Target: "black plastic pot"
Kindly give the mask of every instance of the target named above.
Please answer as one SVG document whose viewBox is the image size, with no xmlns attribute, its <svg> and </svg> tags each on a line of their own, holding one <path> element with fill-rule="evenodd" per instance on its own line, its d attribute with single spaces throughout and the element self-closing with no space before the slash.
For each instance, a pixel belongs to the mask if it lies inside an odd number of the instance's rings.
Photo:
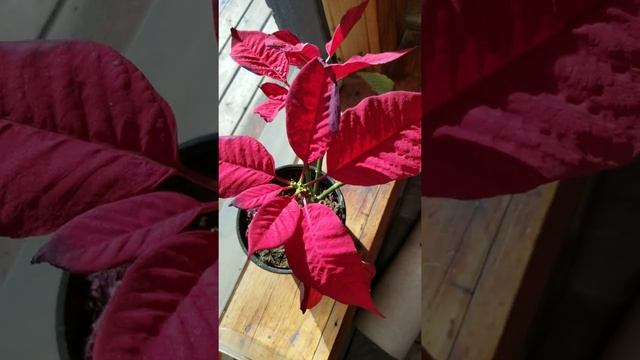
<svg viewBox="0 0 640 360">
<path fill-rule="evenodd" d="M 238 214 L 236 228 L 240 245 L 245 253 L 246 254 L 248 250 L 248 243 L 247 232 L 250 222 L 247 218 L 247 211 L 240 210 Z M 301 165 L 286 165 L 276 169 L 276 175 L 283 178 L 297 180 L 300 176 L 303 166 Z M 291 274 L 292 272 L 290 268 L 283 268 L 275 267 L 265 263 L 258 257 L 254 254 L 251 259 L 257 266 L 268 271 L 279 274 Z M 342 192 L 338 188 L 335 192 L 337 196 L 336 200 L 339 204 L 340 208 L 338 215 L 344 224 L 346 221 L 346 206 Z M 320 186 L 326 189 L 335 184 L 335 180 L 334 180 L 329 177 L 320 182 Z M 309 167 L 311 171 L 315 171 L 315 167 Z M 273 183 L 280 184 L 280 183 L 274 180 Z"/>
<path fill-rule="evenodd" d="M 84 275 L 65 273 L 61 282 L 58 297 L 56 318 L 58 347 L 61 360 L 84 360 L 85 347 L 92 332 L 93 318 L 97 311 L 87 308 L 91 298 L 91 284 Z M 194 139 L 180 145 L 180 160 L 185 167 L 203 176 L 213 179 L 217 179 L 218 171 L 217 163 L 218 155 L 218 134 L 211 134 Z M 214 201 L 217 195 L 209 190 L 204 189 L 181 178 L 174 178 L 167 181 L 159 190 L 176 191 L 189 195 L 202 201 Z"/>
</svg>

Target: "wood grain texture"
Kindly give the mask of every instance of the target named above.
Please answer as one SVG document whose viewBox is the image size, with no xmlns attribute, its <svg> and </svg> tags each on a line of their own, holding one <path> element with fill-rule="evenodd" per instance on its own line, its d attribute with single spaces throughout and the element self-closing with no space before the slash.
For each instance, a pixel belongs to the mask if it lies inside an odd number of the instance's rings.
<svg viewBox="0 0 640 360">
<path fill-rule="evenodd" d="M 404 24 L 404 18 L 405 0 L 371 0 L 362 18 L 353 28 L 340 47 L 337 52 L 338 58 L 343 61 L 354 55 L 365 53 L 377 53 L 396 49 Z M 328 27 L 332 34 L 341 18 L 350 8 L 359 4 L 362 0 L 322 0 Z"/>
<path fill-rule="evenodd" d="M 505 196 L 471 202 L 436 199 L 423 199 L 423 322 L 422 343 L 434 359 L 493 359 L 501 339 L 546 218 L 556 194 L 557 184 L 553 183 L 521 195 Z"/>
<path fill-rule="evenodd" d="M 355 309 L 325 297 L 319 305 L 304 315 L 299 311 L 299 289 L 293 276 L 274 274 L 259 268 L 249 261 L 226 309 L 222 315 L 220 327 L 220 344 L 223 351 L 239 359 L 336 359 L 343 349 L 344 334 L 350 329 Z M 388 224 L 388 218 L 402 189 L 402 183 L 396 182 L 369 188 L 344 186 L 343 191 L 347 207 L 347 227 L 363 246 L 362 256 L 369 261 L 374 260 Z"/>
</svg>

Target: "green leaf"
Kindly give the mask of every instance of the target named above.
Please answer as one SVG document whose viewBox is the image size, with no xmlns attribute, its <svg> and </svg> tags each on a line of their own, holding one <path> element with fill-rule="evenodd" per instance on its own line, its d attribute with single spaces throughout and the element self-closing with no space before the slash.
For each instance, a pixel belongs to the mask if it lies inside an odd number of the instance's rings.
<svg viewBox="0 0 640 360">
<path fill-rule="evenodd" d="M 374 91 L 378 94 L 383 94 L 390 91 L 394 90 L 394 81 L 385 75 L 380 73 L 372 72 L 358 72 L 357 75 L 361 77 L 371 88 Z"/>
</svg>

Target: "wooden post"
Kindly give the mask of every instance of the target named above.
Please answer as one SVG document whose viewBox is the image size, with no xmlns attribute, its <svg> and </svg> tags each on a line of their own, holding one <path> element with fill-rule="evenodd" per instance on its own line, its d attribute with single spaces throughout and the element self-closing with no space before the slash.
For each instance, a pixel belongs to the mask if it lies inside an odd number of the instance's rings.
<svg viewBox="0 0 640 360">
<path fill-rule="evenodd" d="M 401 30 L 404 26 L 404 18 L 405 0 L 371 0 L 362 19 L 355 25 L 337 52 L 340 61 L 362 53 L 376 53 L 395 49 L 402 34 Z M 339 23 L 341 18 L 350 8 L 359 4 L 363 0 L 321 0 L 329 29 L 332 33 Z"/>
</svg>

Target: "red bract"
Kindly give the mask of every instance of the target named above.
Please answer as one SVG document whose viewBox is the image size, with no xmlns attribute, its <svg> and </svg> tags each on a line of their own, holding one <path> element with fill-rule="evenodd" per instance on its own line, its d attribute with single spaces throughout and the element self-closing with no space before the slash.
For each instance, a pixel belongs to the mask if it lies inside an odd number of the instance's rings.
<svg viewBox="0 0 640 360">
<path fill-rule="evenodd" d="M 318 47 L 312 44 L 307 43 L 303 43 L 292 33 L 286 30 L 279 30 L 266 39 L 267 46 L 277 48 L 285 53 L 291 65 L 298 66 L 302 66 L 312 59 L 313 59 L 321 55 Z"/>
<path fill-rule="evenodd" d="M 338 180 L 355 185 L 373 185 L 386 183 L 390 181 L 419 174 L 421 169 L 421 93 L 397 91 L 382 95 L 366 98 L 356 106 L 343 113 L 338 130 L 327 155 L 327 164 L 328 174 Z"/>
<path fill-rule="evenodd" d="M 3 201 L 0 205 L 0 234 L 4 236 L 17 237 L 31 236 L 51 232 L 76 216 L 96 206 L 153 190 L 168 177 L 177 174 L 176 170 L 130 152 L 119 150 L 105 144 L 91 143 L 56 133 L 0 119 L 0 142 L 3 146 L 0 156 L 0 187 L 3 193 Z"/>
<path fill-rule="evenodd" d="M 204 359 L 217 351 L 217 232 L 184 232 L 187 228 L 210 228 L 209 219 L 218 210 L 215 202 L 202 203 L 177 192 L 157 192 L 159 188 L 172 189 L 179 187 L 186 192 L 192 189 L 208 201 L 215 196 L 211 179 L 204 180 L 183 167 L 178 161 L 176 126 L 171 110 L 137 68 L 109 47 L 90 42 L 40 42 L 0 44 L 0 159 L 0 187 L 2 191 L 0 207 L 0 236 L 29 236 L 53 231 L 65 224 L 39 252 L 33 261 L 46 261 L 67 270 L 85 273 L 103 271 L 122 264 L 130 265 L 123 282 L 96 326 L 97 343 L 91 356 L 96 360 L 153 358 Z"/>
<path fill-rule="evenodd" d="M 253 111 L 262 117 L 266 121 L 271 123 L 278 113 L 285 105 L 286 98 L 288 93 L 287 89 L 273 83 L 265 83 L 260 88 L 267 97 L 268 98 Z"/>
<path fill-rule="evenodd" d="M 317 305 L 321 301 L 323 297 L 322 293 L 311 287 L 305 286 L 304 283 L 300 282 L 299 287 L 301 297 L 300 304 L 300 308 L 303 313 L 305 313 L 307 309 L 311 309 Z"/>
<path fill-rule="evenodd" d="M 35 257 L 34 262 L 46 262 L 69 271 L 79 273 L 91 273 L 118 266 L 132 261 L 143 253 L 162 244 L 166 238 L 172 238 L 182 231 L 204 212 L 203 206 L 198 201 L 178 193 L 160 192 L 137 196 L 97 207 L 77 217 L 59 229 L 50 241 L 40 249 Z"/>
<path fill-rule="evenodd" d="M 413 49 L 404 49 L 404 50 L 374 54 L 367 54 L 363 56 L 354 56 L 350 58 L 345 62 L 341 64 L 330 65 L 335 74 L 337 81 L 353 73 L 374 65 L 381 65 L 395 60 L 410 52 Z"/>
<path fill-rule="evenodd" d="M 219 140 L 219 193 L 221 197 L 233 197 L 254 186 L 261 185 L 266 183 L 272 180 L 275 174 L 274 161 L 272 157 L 262 145 L 256 139 L 246 136 L 240 136 L 236 137 L 221 137 Z"/>
<path fill-rule="evenodd" d="M 234 198 L 231 204 L 240 209 L 247 210 L 260 207 L 264 203 L 275 197 L 286 188 L 276 184 L 264 184 L 247 189 Z"/>
<path fill-rule="evenodd" d="M 339 120 L 339 95 L 338 88 L 333 71 L 320 60 L 316 58 L 303 67 L 293 83 L 286 102 L 287 126 L 287 133 L 290 144 L 296 154 L 303 162 L 308 163 L 312 162 L 323 156 L 326 152 L 333 135 L 337 128 Z"/>
<path fill-rule="evenodd" d="M 276 248 L 284 244 L 293 237 L 298 227 L 300 219 L 300 208 L 295 198 L 281 196 L 272 199 L 261 206 L 250 224 L 248 231 L 248 255 L 251 256 L 254 252 L 266 249 Z"/>
<path fill-rule="evenodd" d="M 289 63 L 286 54 L 278 49 L 267 46 L 266 41 L 268 35 L 258 31 L 240 31 L 235 29 L 231 29 L 232 46 L 231 47 L 231 58 L 244 68 L 258 75 L 267 76 L 279 81 L 286 82 L 289 68 Z"/>
<path fill-rule="evenodd" d="M 520 39 L 526 46 L 514 46 L 512 42 L 495 42 L 503 45 L 501 49 L 482 48 L 471 51 L 468 47 L 471 42 L 481 43 L 493 34 L 513 34 L 509 29 L 524 21 L 516 9 L 513 16 L 489 17 L 493 20 L 482 24 L 463 23 L 462 15 L 440 9 L 441 15 L 433 26 L 447 31 L 434 31 L 425 47 L 429 48 L 436 43 L 442 44 L 441 51 L 426 56 L 426 77 L 433 80 L 425 82 L 426 136 L 424 148 L 426 171 L 423 184 L 423 195 L 470 199 L 525 191 L 547 182 L 579 176 L 626 164 L 640 153 L 640 86 L 637 76 L 640 31 L 639 2 L 627 0 L 617 3 L 628 12 L 617 9 L 608 9 L 606 4 L 594 8 L 574 1 L 564 1 L 561 11 L 548 3 L 538 2 L 526 5 L 533 9 L 525 14 L 538 14 L 526 20 L 534 25 L 527 39 Z M 458 33 L 455 44 L 448 42 L 451 33 Z M 574 18 L 588 19 L 569 27 Z M 520 0 L 516 7 L 504 7 L 517 9 L 525 4 Z M 470 64 L 488 64 L 478 69 Z"/>
<path fill-rule="evenodd" d="M 290 266 L 295 276 L 307 286 L 317 289 L 322 293 L 344 303 L 357 305 L 375 313 L 381 315 L 374 305 L 370 295 L 370 282 L 374 275 L 370 267 L 363 263 L 358 254 L 353 240 L 349 233 L 335 213 L 325 205 L 317 204 L 309 204 L 302 209 L 302 222 L 297 235 L 285 244 L 285 249 Z"/>
<path fill-rule="evenodd" d="M 155 359 L 190 360 L 211 358 L 218 351 L 217 324 L 218 249 L 217 234 L 205 231 L 183 233 L 164 245 L 143 255 L 128 269 L 123 280 L 100 320 L 101 331 L 97 335 L 93 357 L 97 360 L 119 359 L 124 360 Z"/>
<path fill-rule="evenodd" d="M 136 67 L 114 50 L 106 46 L 90 42 L 65 41 L 6 42 L 0 45 L 0 90 L 2 100 L 0 104 L 0 118 L 78 140 L 107 145 L 111 148 L 133 152 L 168 166 L 177 166 L 177 142 L 175 120 L 171 110 Z"/>
<path fill-rule="evenodd" d="M 348 10 L 346 14 L 342 17 L 339 24 L 336 28 L 333 35 L 331 40 L 324 46 L 329 56 L 332 56 L 336 51 L 344 40 L 353 27 L 359 20 L 362 16 L 370 0 L 366 0 L 358 5 Z"/>
</svg>

